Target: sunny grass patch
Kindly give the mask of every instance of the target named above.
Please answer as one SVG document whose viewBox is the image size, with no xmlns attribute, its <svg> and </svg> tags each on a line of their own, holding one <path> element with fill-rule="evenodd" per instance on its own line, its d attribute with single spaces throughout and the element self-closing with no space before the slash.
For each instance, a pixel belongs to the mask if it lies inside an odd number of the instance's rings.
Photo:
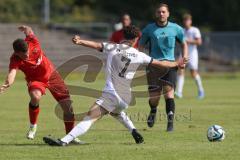
<svg viewBox="0 0 240 160">
<path fill-rule="evenodd" d="M 41 102 L 41 110 L 39 122 L 39 127 L 36 139 L 33 141 L 26 140 L 25 136 L 28 126 L 28 118 L 27 105 L 29 100 L 26 86 L 20 75 L 12 88 L 7 92 L 0 96 L 1 109 L 0 114 L 1 119 L 0 124 L 0 159 L 14 159 L 18 160 L 22 159 L 26 160 L 39 159 L 59 159 L 63 160 L 86 159 L 101 159 L 99 160 L 118 159 L 140 160 L 151 159 L 188 160 L 193 160 L 212 159 L 210 160 L 233 159 L 235 160 L 240 158 L 239 150 L 240 146 L 239 126 L 240 122 L 239 116 L 240 110 L 239 106 L 240 102 L 239 98 L 240 96 L 239 76 L 232 78 L 217 75 L 217 79 L 211 74 L 206 79 L 202 78 L 206 91 L 206 98 L 202 101 L 197 100 L 194 81 L 189 78 L 187 78 L 184 90 L 184 99 L 176 101 L 178 114 L 188 114 L 191 109 L 192 119 L 188 121 L 176 121 L 176 131 L 170 134 L 165 132 L 166 125 L 164 120 L 158 121 L 152 129 L 147 128 L 145 121 L 134 120 L 136 126 L 144 136 L 145 140 L 145 144 L 141 145 L 136 145 L 128 131 L 115 120 L 109 116 L 105 117 L 95 124 L 87 134 L 80 138 L 89 143 L 89 145 L 77 146 L 71 146 L 63 148 L 49 147 L 43 143 L 42 137 L 51 134 L 56 137 L 60 137 L 64 135 L 63 124 L 54 114 L 54 107 L 56 103 L 50 94 L 44 96 Z M 206 134 L 206 129 L 213 124 L 218 124 L 223 126 L 226 132 L 226 138 L 223 142 L 217 143 L 211 143 L 207 141 Z M 147 102 L 147 98 L 138 98 L 136 106 L 131 106 L 127 112 L 130 114 L 138 114 L 136 113 L 148 114 L 149 110 Z M 74 104 L 76 104 L 76 111 L 86 111 L 90 105 L 94 102 L 94 99 L 80 96 L 73 96 Z M 78 76 L 67 79 L 67 83 L 77 85 L 81 85 L 82 83 Z M 103 87 L 104 81 L 102 76 L 93 87 L 100 89 Z M 165 113 L 165 106 L 164 101 L 161 101 L 159 108 L 160 113 Z"/>
</svg>

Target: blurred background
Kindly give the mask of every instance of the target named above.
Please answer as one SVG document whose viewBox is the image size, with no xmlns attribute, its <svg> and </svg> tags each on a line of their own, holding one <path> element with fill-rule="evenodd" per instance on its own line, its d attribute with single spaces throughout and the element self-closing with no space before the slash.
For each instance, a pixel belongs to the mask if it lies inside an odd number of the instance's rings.
<svg viewBox="0 0 240 160">
<path fill-rule="evenodd" d="M 199 27 L 202 33 L 203 39 L 203 45 L 199 48 L 200 64 L 200 70 L 203 72 L 237 72 L 240 66 L 240 17 L 240 0 L 196 0 L 192 1 L 188 0 L 167 0 L 163 1 L 149 0 L 59 0 L 0 0 L 0 72 L 7 72 L 9 58 L 12 53 L 12 41 L 23 36 L 17 29 L 17 25 L 26 24 L 31 26 L 40 40 L 43 48 L 50 59 L 58 66 L 73 57 L 83 54 L 94 54 L 94 51 L 72 45 L 71 38 L 74 34 L 79 34 L 85 37 L 99 41 L 108 41 L 112 33 L 117 27 L 120 19 L 120 15 L 124 13 L 129 13 L 132 19 L 133 24 L 141 28 L 150 22 L 154 21 L 154 10 L 156 5 L 161 2 L 167 3 L 170 8 L 171 16 L 170 20 L 177 23 L 181 24 L 182 20 L 182 14 L 187 12 L 192 14 L 193 18 L 193 25 Z"/>
</svg>

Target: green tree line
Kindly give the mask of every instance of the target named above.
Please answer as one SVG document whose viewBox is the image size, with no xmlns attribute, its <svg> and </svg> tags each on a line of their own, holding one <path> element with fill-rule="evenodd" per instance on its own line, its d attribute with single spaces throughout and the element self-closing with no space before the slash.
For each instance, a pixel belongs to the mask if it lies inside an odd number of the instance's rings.
<svg viewBox="0 0 240 160">
<path fill-rule="evenodd" d="M 171 20 L 180 23 L 182 14 L 188 12 L 192 14 L 194 19 L 194 24 L 210 30 L 239 30 L 240 26 L 240 20 L 237 15 L 240 15 L 240 0 L 161 0 L 97 0 L 50 0 L 51 16 L 51 22 L 76 22 L 97 21 L 116 22 L 118 19 L 120 14 L 127 12 L 132 16 L 135 23 L 143 25 L 154 20 L 154 9 L 158 3 L 163 2 L 169 5 L 171 13 Z M 0 22 L 24 22 L 37 23 L 41 22 L 43 13 L 43 4 L 44 0 L 0 0 Z"/>
</svg>

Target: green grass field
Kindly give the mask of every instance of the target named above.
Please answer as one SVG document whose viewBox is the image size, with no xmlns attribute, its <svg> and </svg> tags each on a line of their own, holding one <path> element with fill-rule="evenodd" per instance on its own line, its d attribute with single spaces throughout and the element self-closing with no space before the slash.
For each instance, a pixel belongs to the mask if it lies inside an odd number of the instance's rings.
<svg viewBox="0 0 240 160">
<path fill-rule="evenodd" d="M 127 111 L 128 115 L 131 115 L 136 126 L 143 135 L 145 139 L 145 143 L 140 145 L 135 144 L 133 139 L 127 130 L 119 124 L 116 120 L 109 116 L 105 117 L 95 124 L 88 133 L 80 138 L 89 144 L 78 146 L 70 146 L 62 148 L 50 147 L 43 143 L 42 137 L 50 134 L 58 138 L 64 135 L 63 123 L 54 115 L 54 107 L 56 103 L 49 93 L 42 98 L 41 105 L 41 111 L 39 119 L 37 137 L 33 140 L 28 140 L 24 137 L 28 129 L 28 105 L 29 99 L 25 82 L 20 74 L 17 79 L 15 85 L 0 97 L 0 159 L 5 160 L 9 159 L 14 160 L 25 159 L 23 160 L 52 159 L 70 160 L 79 159 L 96 159 L 101 160 L 114 159 L 143 160 L 147 159 L 176 160 L 197 160 L 208 159 L 206 160 L 240 159 L 240 120 L 239 116 L 240 110 L 240 74 L 206 74 L 203 78 L 206 94 L 206 98 L 200 101 L 196 99 L 197 90 L 193 80 L 189 78 L 185 82 L 184 99 L 176 100 L 177 108 L 177 118 L 175 124 L 175 131 L 172 133 L 166 133 L 166 120 L 159 116 L 158 121 L 153 128 L 149 129 L 146 124 L 145 120 L 149 110 L 147 98 L 138 98 L 136 106 L 130 106 Z M 218 124 L 224 127 L 226 134 L 226 138 L 223 142 L 209 143 L 206 137 L 206 129 L 213 124 Z M 87 85 L 91 87 L 101 89 L 104 83 L 104 78 L 99 78 L 94 84 L 87 84 L 82 82 L 82 75 L 75 74 L 67 78 L 66 82 L 69 84 L 82 85 Z M 75 111 L 79 112 L 86 111 L 89 107 L 94 102 L 93 98 L 77 96 L 73 96 Z M 160 113 L 165 113 L 165 106 L 162 100 L 159 107 Z M 5 80 L 1 75 L 1 81 Z"/>
</svg>

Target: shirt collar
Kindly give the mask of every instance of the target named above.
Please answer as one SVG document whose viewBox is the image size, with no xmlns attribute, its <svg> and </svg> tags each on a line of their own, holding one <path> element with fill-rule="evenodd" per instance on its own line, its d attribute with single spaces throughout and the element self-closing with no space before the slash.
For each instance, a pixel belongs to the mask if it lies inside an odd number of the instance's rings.
<svg viewBox="0 0 240 160">
<path fill-rule="evenodd" d="M 158 25 L 158 23 L 156 21 L 155 24 L 156 26 L 162 28 L 164 28 L 168 26 L 169 22 L 167 21 L 166 25 L 162 26 Z"/>
</svg>

